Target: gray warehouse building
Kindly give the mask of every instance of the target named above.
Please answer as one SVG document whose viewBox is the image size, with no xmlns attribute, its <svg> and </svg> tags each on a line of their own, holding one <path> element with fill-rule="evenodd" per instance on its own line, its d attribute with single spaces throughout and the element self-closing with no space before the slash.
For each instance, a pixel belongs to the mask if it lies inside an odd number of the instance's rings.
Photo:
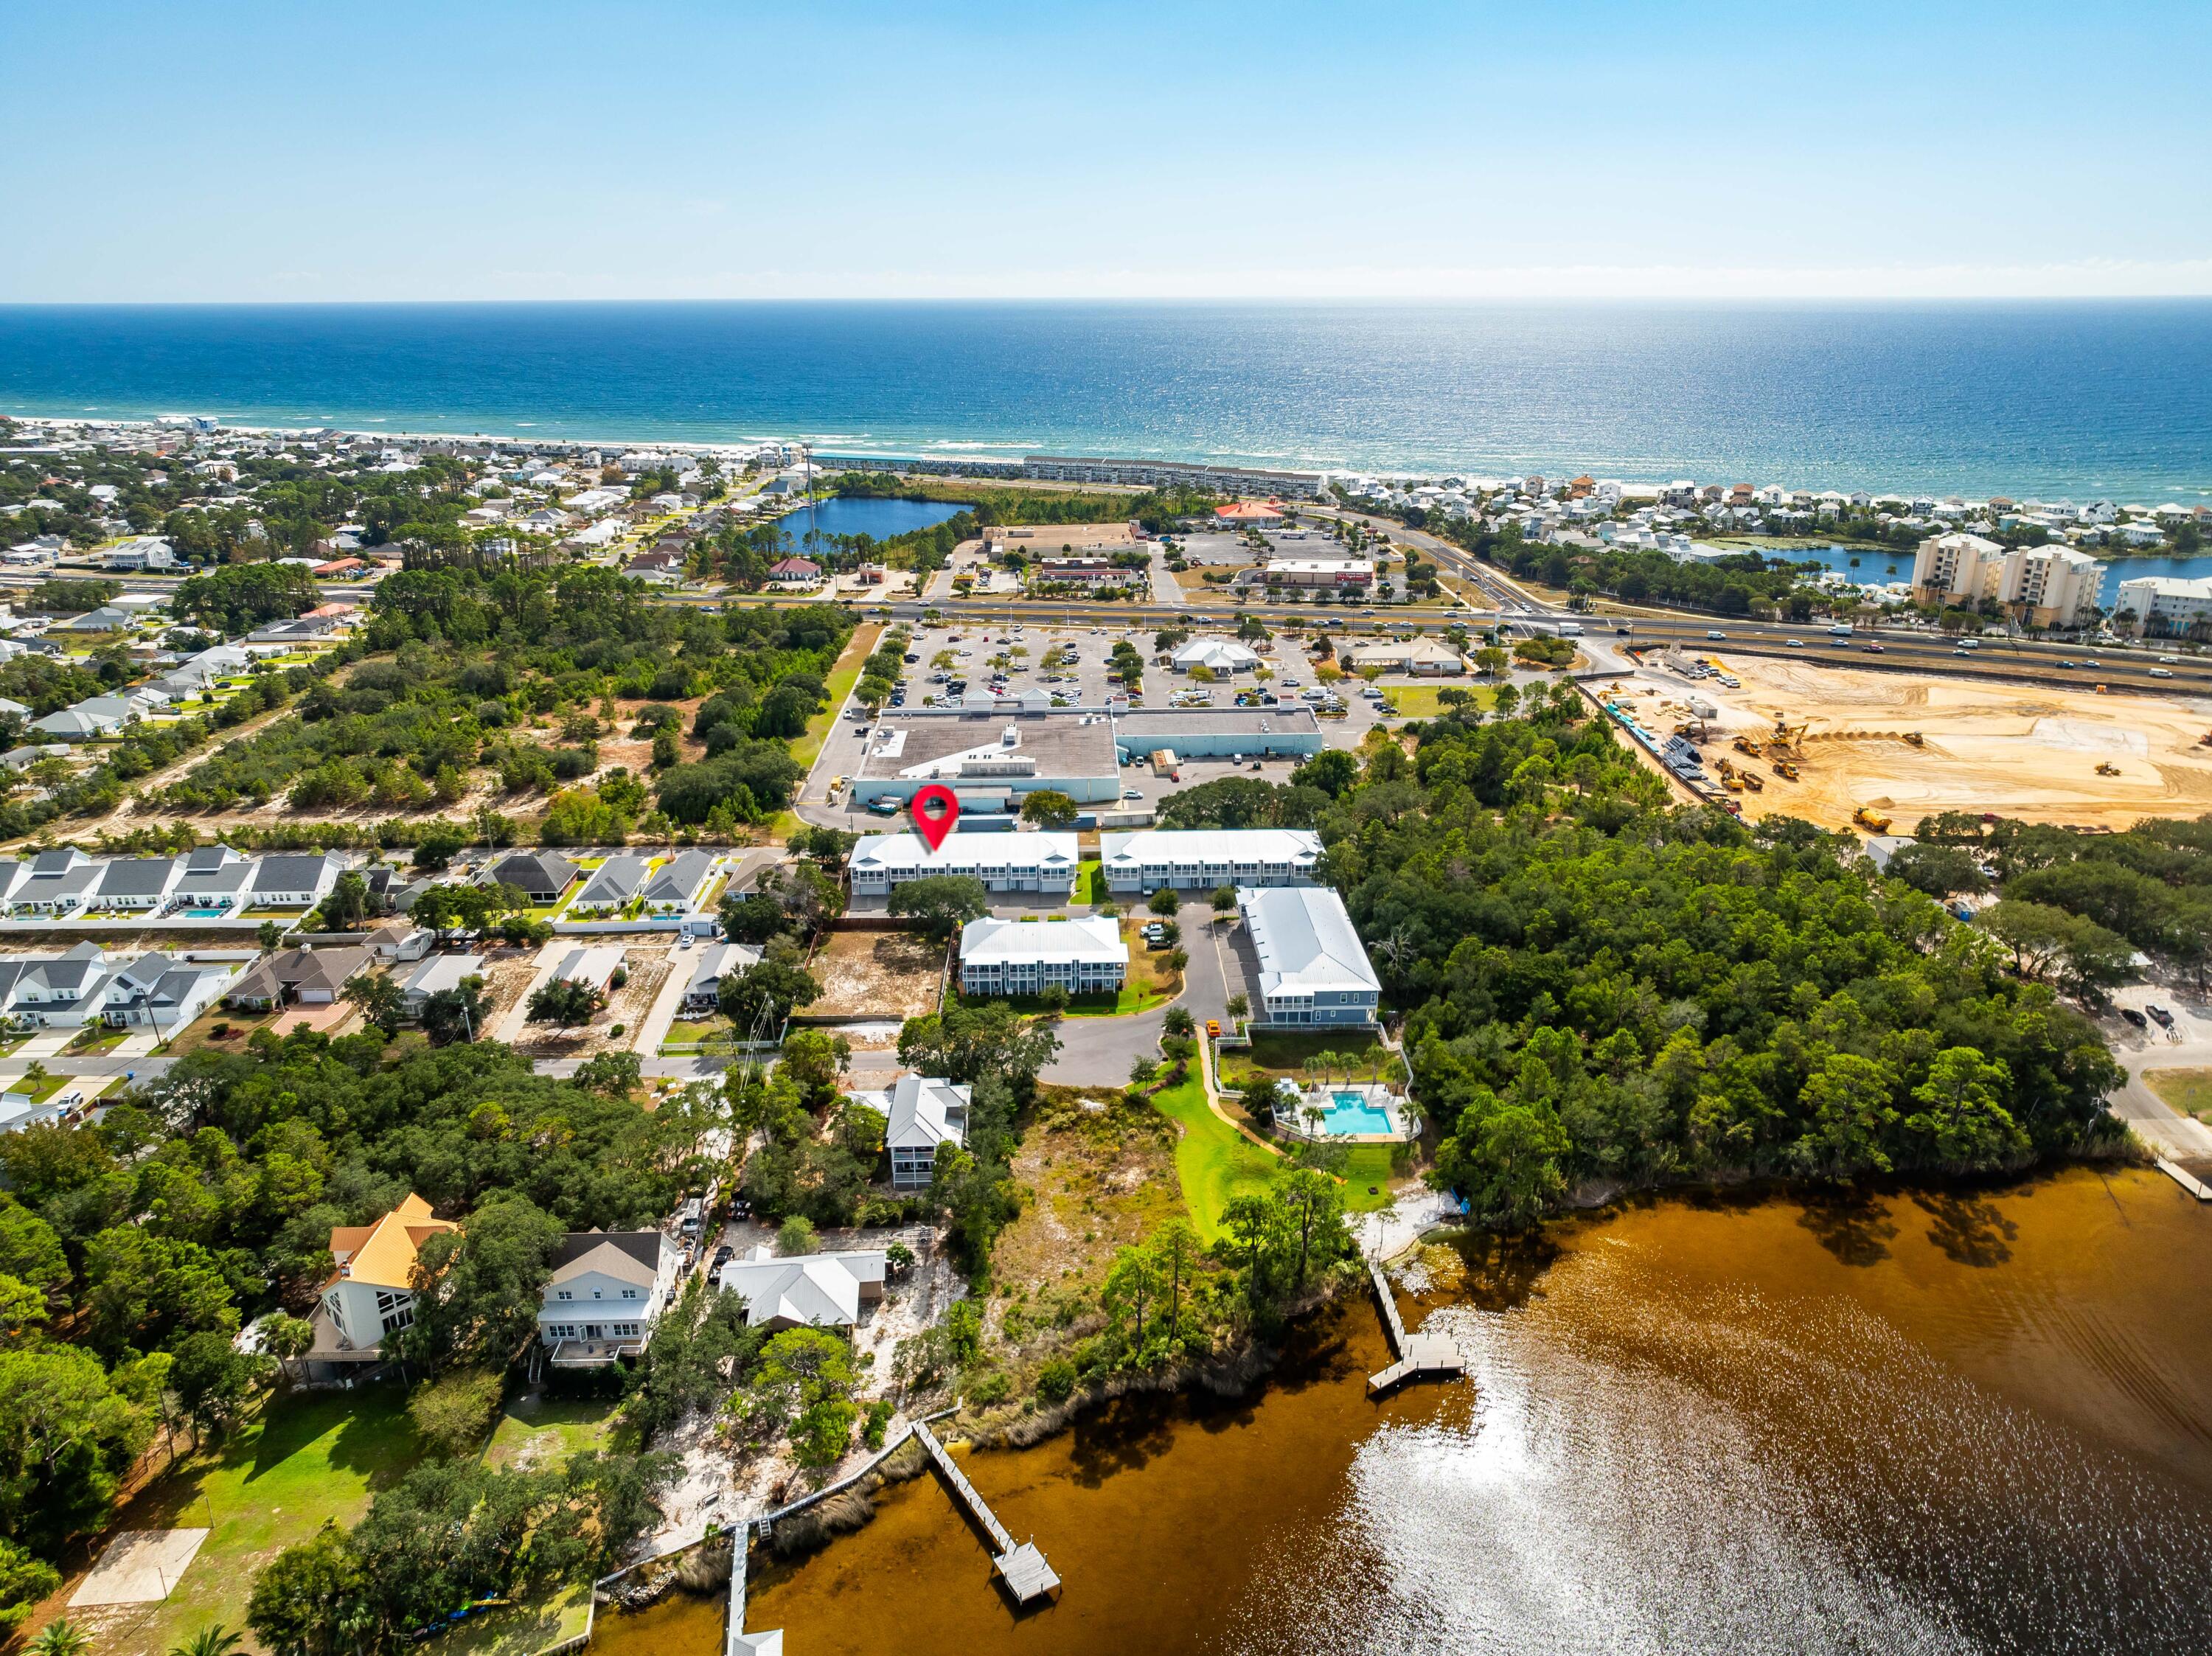
<svg viewBox="0 0 2212 1656">
<path fill-rule="evenodd" d="M 1031 792 L 1062 792 L 1081 804 L 1102 804 L 1119 800 L 1121 763 L 1164 750 L 1191 758 L 1295 757 L 1319 753 L 1323 744 L 1318 721 L 1307 707 L 1126 710 L 995 707 L 904 709 L 884 712 L 865 740 L 861 762 L 850 786 L 853 803 L 865 807 L 884 798 L 904 805 L 923 787 L 936 783 L 953 788 L 966 809 L 998 809 Z"/>
</svg>

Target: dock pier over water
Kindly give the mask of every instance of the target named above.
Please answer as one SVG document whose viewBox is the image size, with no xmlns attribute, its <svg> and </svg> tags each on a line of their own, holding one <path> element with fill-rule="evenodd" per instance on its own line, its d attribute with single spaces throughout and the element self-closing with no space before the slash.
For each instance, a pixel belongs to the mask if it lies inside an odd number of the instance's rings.
<svg viewBox="0 0 2212 1656">
<path fill-rule="evenodd" d="M 1450 1338 L 1441 1334 L 1407 1331 L 1389 1282 L 1378 1262 L 1370 1258 L 1367 1264 L 1394 1356 L 1398 1360 L 1369 1378 L 1368 1386 L 1370 1395 L 1389 1390 L 1405 1380 L 1425 1378 L 1448 1378 L 1463 1374 L 1463 1361 Z"/>
<path fill-rule="evenodd" d="M 1017 1543 L 926 1423 L 917 1422 L 913 1429 L 940 1473 L 989 1538 L 994 1549 L 994 1564 L 1011 1595 L 1022 1604 L 1057 1594 L 1061 1583 L 1034 1543 Z"/>
</svg>

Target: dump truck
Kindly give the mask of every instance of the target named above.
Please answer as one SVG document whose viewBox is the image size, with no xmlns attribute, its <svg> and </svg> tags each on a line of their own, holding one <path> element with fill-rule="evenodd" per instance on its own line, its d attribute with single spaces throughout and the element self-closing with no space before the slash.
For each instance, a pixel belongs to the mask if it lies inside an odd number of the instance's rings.
<svg viewBox="0 0 2212 1656">
<path fill-rule="evenodd" d="M 1775 760 L 1772 764 L 1773 772 L 1778 776 L 1793 781 L 1798 779 L 1800 773 L 1797 767 L 1794 762 L 1785 760 Z"/>
<path fill-rule="evenodd" d="M 1759 757 L 1762 750 L 1762 743 L 1755 737 L 1743 733 L 1735 737 L 1732 745 L 1735 749 L 1750 756 Z"/>
<path fill-rule="evenodd" d="M 1886 834 L 1891 827 L 1891 818 L 1875 812 L 1862 804 L 1854 810 L 1852 820 L 1854 824 L 1866 828 L 1875 834 Z"/>
<path fill-rule="evenodd" d="M 1763 792 L 1764 780 L 1753 771 L 1744 770 L 1738 773 L 1744 786 L 1754 792 Z"/>
</svg>

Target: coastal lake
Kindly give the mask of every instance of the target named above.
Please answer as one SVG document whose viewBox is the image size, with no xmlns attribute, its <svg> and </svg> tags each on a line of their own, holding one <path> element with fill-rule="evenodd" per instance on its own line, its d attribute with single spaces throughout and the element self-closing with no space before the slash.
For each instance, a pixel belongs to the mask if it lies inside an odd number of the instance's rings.
<svg viewBox="0 0 2212 1656">
<path fill-rule="evenodd" d="M 1114 1405 L 1033 1450 L 968 1456 L 971 1477 L 1017 1538 L 1036 1540 L 1066 1584 L 1057 1604 L 1018 1616 L 994 1586 L 985 1548 L 931 1477 L 884 1491 L 873 1523 L 793 1563 L 754 1556 L 750 1629 L 780 1628 L 804 1656 L 994 1656 L 998 1653 L 1310 1653 L 2184 1651 L 2212 1636 L 2212 1325 L 2202 1295 L 2212 1258 L 2212 1216 L 2155 1173 L 2072 1169 L 2007 1186 L 1824 1204 L 1774 1192 L 1645 1199 L 1553 1226 L 1539 1242 L 1427 1248 L 1408 1320 L 1449 1330 L 1468 1361 L 1470 1382 L 1369 1399 L 1364 1377 L 1388 1362 L 1373 1305 L 1357 1295 L 1304 1329 L 1266 1389 L 1244 1400 L 1151 1399 Z M 720 1642 L 719 1604 L 695 1599 L 638 1623 L 602 1616 L 594 1649 L 707 1654 Z"/>
<path fill-rule="evenodd" d="M 1911 551 L 1839 545 L 1763 549 L 1753 543 L 1741 549 L 1759 551 L 1771 561 L 1816 563 L 1864 585 L 1911 581 L 1915 557 Z M 2124 580 L 2147 577 L 2198 579 L 2212 574 L 2212 554 L 2187 556 L 2134 556 L 2105 561 L 2100 579 L 2099 604 L 2108 609 L 2114 604 L 2118 585 Z"/>
<path fill-rule="evenodd" d="M 804 506 L 776 520 L 799 549 L 804 551 L 811 541 L 866 534 L 879 541 L 947 521 L 964 508 L 956 504 L 885 498 L 839 497 Z"/>
</svg>

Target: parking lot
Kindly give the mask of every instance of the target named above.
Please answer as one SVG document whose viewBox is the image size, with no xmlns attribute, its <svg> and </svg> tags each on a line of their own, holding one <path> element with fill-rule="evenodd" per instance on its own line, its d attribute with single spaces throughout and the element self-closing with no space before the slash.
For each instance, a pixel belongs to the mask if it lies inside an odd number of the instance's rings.
<svg viewBox="0 0 2212 1656">
<path fill-rule="evenodd" d="M 1101 707 L 1121 687 L 1107 682 L 1110 650 L 1124 638 L 1146 658 L 1142 706 L 1166 709 L 1178 691 L 1210 691 L 1214 707 L 1231 706 L 1238 690 L 1263 687 L 1252 674 L 1206 686 L 1152 663 L 1158 626 L 1109 626 L 1092 625 L 980 626 L 949 623 L 915 627 L 907 649 L 906 707 L 942 706 L 952 681 L 965 681 L 963 705 L 971 708 L 989 696 L 994 674 L 1003 673 L 1006 694 L 1042 689 L 1072 707 Z M 836 779 L 858 775 L 862 758 L 861 722 L 842 708 L 801 797 L 815 818 L 864 831 L 878 819 L 848 805 L 848 793 L 828 797 Z M 1139 809 L 1169 792 L 1236 773 L 1284 782 L 1297 761 L 1281 758 L 1237 765 L 1222 759 L 1183 761 L 1173 780 L 1140 762 L 1122 768 L 1126 809 Z M 1299 639 L 1281 634 L 1254 644 L 1274 676 L 1263 682 L 1267 691 L 1294 693 L 1316 683 L 1316 664 Z M 1346 708 L 1344 718 L 1321 719 L 1324 741 L 1331 747 L 1355 748 L 1376 721 L 1376 713 L 1353 681 L 1335 687 Z"/>
</svg>

